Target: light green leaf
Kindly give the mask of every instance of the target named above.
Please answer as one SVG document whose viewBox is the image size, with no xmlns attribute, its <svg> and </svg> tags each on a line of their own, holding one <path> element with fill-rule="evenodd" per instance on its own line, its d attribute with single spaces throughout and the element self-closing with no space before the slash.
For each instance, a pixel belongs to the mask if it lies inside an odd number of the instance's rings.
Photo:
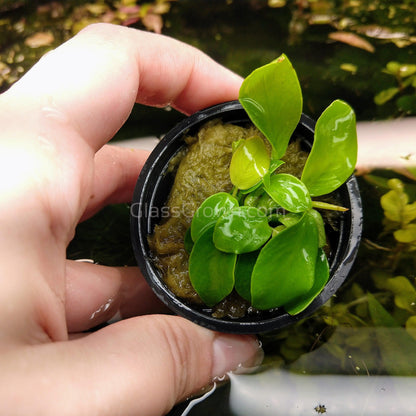
<svg viewBox="0 0 416 416">
<path fill-rule="evenodd" d="M 407 77 L 408 77 L 416 73 L 416 65 L 414 64 L 402 64 L 400 67 L 399 72 L 400 76 L 404 78 Z"/>
<path fill-rule="evenodd" d="M 251 285 L 252 305 L 259 309 L 268 309 L 285 305 L 307 294 L 313 288 L 316 262 L 318 251 L 318 234 L 315 221 L 308 215 L 304 215 L 302 219 L 294 225 L 282 231 L 270 240 L 262 249 L 253 270 Z"/>
<path fill-rule="evenodd" d="M 191 225 L 191 235 L 194 242 L 209 228 L 214 225 L 218 219 L 226 212 L 239 205 L 239 204 L 236 198 L 229 194 L 224 192 L 219 192 L 205 199 L 195 213 Z"/>
<path fill-rule="evenodd" d="M 381 91 L 374 97 L 374 101 L 376 105 L 382 105 L 389 101 L 397 94 L 398 94 L 399 90 L 397 87 L 393 87 Z"/>
<path fill-rule="evenodd" d="M 409 224 L 400 229 L 395 231 L 394 234 L 395 239 L 399 242 L 404 243 L 416 243 L 416 224 Z"/>
<path fill-rule="evenodd" d="M 222 252 L 215 248 L 212 237 L 213 235 L 213 226 L 202 234 L 195 243 L 189 259 L 189 276 L 192 285 L 204 303 L 208 306 L 212 306 L 224 299 L 232 290 L 234 286 L 234 272 L 236 260 L 236 255 Z"/>
<path fill-rule="evenodd" d="M 268 171 L 270 166 L 270 155 L 265 143 L 260 137 L 254 136 L 256 137 L 251 137 L 239 145 L 232 156 L 230 167 L 230 178 L 233 185 L 242 190 L 255 186 Z"/>
<path fill-rule="evenodd" d="M 262 246 L 271 236 L 272 230 L 268 223 L 267 216 L 260 210 L 254 207 L 246 206 L 240 206 L 224 214 L 216 223 L 213 235 L 213 240 L 216 248 L 224 252 L 240 254 L 256 250 Z"/>
<path fill-rule="evenodd" d="M 401 181 L 395 180 L 389 180 L 388 185 L 392 190 L 383 195 L 380 199 L 380 202 L 383 209 L 385 215 L 389 220 L 402 223 L 403 219 L 403 215 L 404 209 L 407 204 L 409 200 L 408 195 L 404 191 L 403 185 Z"/>
<path fill-rule="evenodd" d="M 265 135 L 272 145 L 273 149 L 273 159 L 280 159 L 285 153 L 290 138 L 300 119 L 302 108 L 302 94 L 297 75 L 292 65 L 287 57 L 283 53 L 280 57 L 270 63 L 255 70 L 244 80 L 239 93 L 239 100 L 252 121 L 261 132 Z"/>
<path fill-rule="evenodd" d="M 307 188 L 301 181 L 292 175 L 283 173 L 270 176 L 270 181 L 264 184 L 265 189 L 272 199 L 285 209 L 293 213 L 303 212 L 311 208 L 312 202 Z"/>
<path fill-rule="evenodd" d="M 390 290 L 394 295 L 394 300 L 397 307 L 404 309 L 412 313 L 416 313 L 416 289 L 408 279 L 404 276 L 395 276 L 397 277 L 387 279 L 386 284 L 386 289 Z"/>
<path fill-rule="evenodd" d="M 330 193 L 336 189 L 345 182 L 354 170 L 357 159 L 357 139 L 355 113 L 348 104 L 340 100 L 335 100 L 322 114 L 318 120 L 315 129 L 315 136 L 313 146 L 304 168 L 301 179 L 308 189 L 311 196 L 318 196 Z"/>
</svg>

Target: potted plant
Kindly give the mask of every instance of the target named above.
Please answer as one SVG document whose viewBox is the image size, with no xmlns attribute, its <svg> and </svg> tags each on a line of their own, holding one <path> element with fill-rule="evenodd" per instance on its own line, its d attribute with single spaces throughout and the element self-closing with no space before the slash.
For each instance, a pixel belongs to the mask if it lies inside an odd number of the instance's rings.
<svg viewBox="0 0 416 416">
<path fill-rule="evenodd" d="M 357 143 L 354 112 L 344 101 L 336 100 L 322 113 L 316 124 L 302 113 L 302 95 L 297 76 L 288 58 L 284 54 L 274 61 L 256 70 L 245 79 L 240 90 L 239 101 L 218 105 L 197 113 L 180 123 L 166 135 L 149 157 L 138 179 L 132 207 L 132 237 L 135 254 L 140 268 L 158 296 L 175 312 L 209 328 L 229 332 L 252 333 L 277 329 L 306 316 L 326 301 L 344 281 L 355 257 L 361 234 L 362 211 L 357 184 L 352 175 L 356 161 Z"/>
</svg>

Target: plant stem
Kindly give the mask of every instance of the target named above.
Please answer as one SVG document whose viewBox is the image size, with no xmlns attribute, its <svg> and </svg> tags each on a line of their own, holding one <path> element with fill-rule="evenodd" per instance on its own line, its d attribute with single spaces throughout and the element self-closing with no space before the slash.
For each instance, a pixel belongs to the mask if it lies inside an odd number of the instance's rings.
<svg viewBox="0 0 416 416">
<path fill-rule="evenodd" d="M 325 209 L 330 210 L 343 212 L 348 211 L 348 208 L 343 207 L 328 203 L 320 201 L 312 201 L 312 206 L 315 208 L 321 209 Z"/>
</svg>

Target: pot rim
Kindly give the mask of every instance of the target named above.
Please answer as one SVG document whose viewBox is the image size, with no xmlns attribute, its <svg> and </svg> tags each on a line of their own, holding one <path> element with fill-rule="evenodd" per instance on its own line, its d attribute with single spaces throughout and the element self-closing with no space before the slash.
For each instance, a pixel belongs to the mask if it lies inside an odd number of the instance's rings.
<svg viewBox="0 0 416 416">
<path fill-rule="evenodd" d="M 339 243 L 331 267 L 329 280 L 323 290 L 303 312 L 292 316 L 278 308 L 280 313 L 259 319 L 255 315 L 251 321 L 247 317 L 243 320 L 235 319 L 214 318 L 210 314 L 197 309 L 186 301 L 179 298 L 168 289 L 156 267 L 151 260 L 147 237 L 151 233 L 154 222 L 148 215 L 150 206 L 155 203 L 155 191 L 161 183 L 170 160 L 184 144 L 181 139 L 188 133 L 210 120 L 221 117 L 227 121 L 232 122 L 233 117 L 250 123 L 250 121 L 239 101 L 230 101 L 207 108 L 192 115 L 176 124 L 161 140 L 154 149 L 145 163 L 137 181 L 134 193 L 131 212 L 131 236 L 134 254 L 138 265 L 147 281 L 159 299 L 175 313 L 207 328 L 222 332 L 246 334 L 252 334 L 271 331 L 282 328 L 304 318 L 309 315 L 321 306 L 332 296 L 345 280 L 355 260 L 361 238 L 363 216 L 361 199 L 356 178 L 352 175 L 340 188 L 345 187 L 347 201 L 350 209 L 346 215 L 348 221 L 340 222 L 349 226 L 349 230 L 341 230 L 339 235 L 348 237 Z M 306 133 L 313 135 L 315 123 L 311 118 L 303 114 L 296 130 L 301 129 Z"/>
</svg>

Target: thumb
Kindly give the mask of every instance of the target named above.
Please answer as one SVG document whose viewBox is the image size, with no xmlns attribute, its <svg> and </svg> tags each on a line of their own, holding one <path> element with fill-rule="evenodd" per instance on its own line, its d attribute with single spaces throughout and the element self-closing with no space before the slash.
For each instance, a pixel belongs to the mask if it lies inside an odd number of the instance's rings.
<svg viewBox="0 0 416 416">
<path fill-rule="evenodd" d="M 113 406 L 119 409 L 121 396 L 125 407 L 119 414 L 164 415 L 178 402 L 212 382 L 214 378 L 222 376 L 235 369 L 241 364 L 251 367 L 259 364 L 259 355 L 262 360 L 262 351 L 257 340 L 251 336 L 242 336 L 216 333 L 196 325 L 180 317 L 160 315 L 149 315 L 141 317 L 129 319 L 108 327 L 86 338 L 84 342 L 89 344 L 89 351 L 95 354 L 98 348 L 103 355 L 97 378 L 98 383 L 104 379 L 106 374 L 112 374 L 112 395 L 102 399 L 110 401 L 105 405 L 109 410 Z M 117 351 L 116 360 L 107 360 L 112 351 Z"/>
<path fill-rule="evenodd" d="M 11 365 L 15 360 L 0 358 L 8 378 L 7 385 L 11 393 L 18 391 L 31 392 L 24 400 L 13 400 L 14 414 L 37 414 L 116 415 L 164 415 L 178 402 L 210 383 L 215 377 L 219 377 L 243 364 L 248 367 L 258 365 L 262 357 L 259 345 L 254 337 L 214 333 L 177 316 L 147 315 L 118 322 L 84 337 L 67 342 L 40 345 L 18 352 L 20 366 Z M 33 385 L 35 379 L 43 381 Z"/>
</svg>

